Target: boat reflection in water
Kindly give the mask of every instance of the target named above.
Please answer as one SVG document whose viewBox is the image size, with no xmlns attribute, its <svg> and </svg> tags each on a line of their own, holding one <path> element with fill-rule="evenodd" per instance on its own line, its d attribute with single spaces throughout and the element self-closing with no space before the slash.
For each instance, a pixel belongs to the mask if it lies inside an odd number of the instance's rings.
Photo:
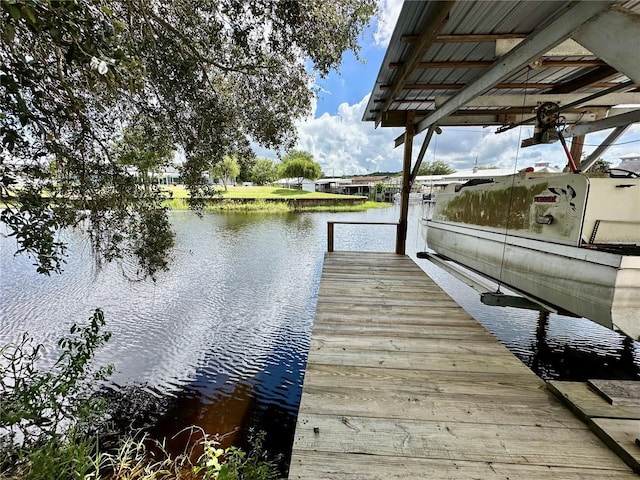
<svg viewBox="0 0 640 480">
<path fill-rule="evenodd" d="M 524 362 L 541 377 L 547 379 L 561 378 L 576 381 L 585 381 L 596 378 L 635 378 L 640 380 L 640 365 L 634 364 L 634 358 L 640 353 L 637 349 L 638 343 L 627 336 L 621 336 L 618 349 L 605 353 L 588 351 L 575 346 L 570 343 L 559 345 L 549 338 L 549 312 L 540 311 L 535 334 L 535 341 L 531 345 L 531 356 Z"/>
</svg>

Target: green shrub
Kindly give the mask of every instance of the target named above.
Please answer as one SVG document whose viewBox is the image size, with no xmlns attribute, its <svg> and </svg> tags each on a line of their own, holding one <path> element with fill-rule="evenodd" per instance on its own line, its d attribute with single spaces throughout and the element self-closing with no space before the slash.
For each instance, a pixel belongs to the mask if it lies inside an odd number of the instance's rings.
<svg viewBox="0 0 640 480">
<path fill-rule="evenodd" d="M 0 348 L 0 475 L 0 479 L 25 480 L 191 480 L 195 478 L 223 480 L 278 480 L 277 466 L 266 457 L 263 432 L 250 438 L 250 452 L 245 452 L 235 447 L 220 449 L 215 437 L 208 435 L 199 427 L 191 427 L 201 432 L 202 440 L 176 457 L 171 457 L 161 443 L 151 440 L 144 434 L 131 433 L 120 438 L 116 449 L 107 452 L 101 451 L 98 430 L 105 425 L 105 404 L 94 395 L 95 385 L 105 380 L 113 372 L 113 366 L 96 369 L 92 364 L 96 350 L 110 339 L 110 334 L 101 331 L 105 324 L 102 310 L 96 309 L 87 326 L 72 325 L 69 336 L 61 339 L 58 344 L 62 351 L 54 365 L 48 371 L 40 371 L 37 367 L 43 345 L 34 345 L 33 339 L 25 334 L 19 342 Z M 191 460 L 195 447 L 202 447 L 204 452 L 194 465 Z M 154 446 L 153 453 L 147 448 L 150 444 Z"/>
<path fill-rule="evenodd" d="M 247 453 L 233 446 L 223 449 L 219 448 L 219 443 L 214 439 L 205 435 L 201 441 L 204 451 L 194 467 L 194 472 L 203 475 L 203 480 L 279 480 L 278 472 L 276 464 L 268 459 L 264 447 L 265 432 L 260 432 L 250 437 L 250 448 Z"/>
<path fill-rule="evenodd" d="M 75 324 L 70 328 L 70 335 L 61 339 L 58 344 L 62 351 L 54 365 L 47 371 L 40 371 L 37 367 L 43 345 L 34 345 L 33 339 L 26 333 L 18 343 L 5 346 L 0 349 L 0 451 L 0 473 L 22 472 L 23 476 L 30 479 L 81 478 L 95 465 L 96 442 L 91 433 L 95 424 L 100 422 L 104 413 L 104 406 L 101 401 L 92 398 L 93 385 L 109 377 L 113 369 L 112 365 L 95 370 L 91 364 L 96 350 L 109 340 L 111 334 L 100 332 L 105 323 L 103 312 L 97 308 L 87 326 L 81 327 Z"/>
</svg>

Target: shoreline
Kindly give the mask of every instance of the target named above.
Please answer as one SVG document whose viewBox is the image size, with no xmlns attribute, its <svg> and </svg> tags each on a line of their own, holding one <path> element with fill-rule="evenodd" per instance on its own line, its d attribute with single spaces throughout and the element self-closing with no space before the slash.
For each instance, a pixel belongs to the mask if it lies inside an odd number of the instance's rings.
<svg viewBox="0 0 640 480">
<path fill-rule="evenodd" d="M 369 201 L 366 197 L 314 198 L 262 198 L 242 197 L 226 198 L 222 197 L 207 200 L 203 210 L 215 212 L 237 211 L 266 212 L 353 212 L 364 211 L 374 208 L 388 208 L 393 204 Z M 190 210 L 187 198 L 175 198 L 163 201 L 163 206 L 175 211 Z"/>
</svg>

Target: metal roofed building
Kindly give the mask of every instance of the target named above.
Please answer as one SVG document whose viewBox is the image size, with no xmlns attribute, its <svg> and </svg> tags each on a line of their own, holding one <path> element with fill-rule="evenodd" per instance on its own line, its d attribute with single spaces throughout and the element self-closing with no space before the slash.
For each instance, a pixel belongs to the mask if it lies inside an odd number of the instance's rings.
<svg viewBox="0 0 640 480">
<path fill-rule="evenodd" d="M 348 185 L 352 183 L 351 178 L 322 178 L 315 181 L 315 191 L 319 192 L 328 193 L 341 193 L 341 187 L 344 185 Z"/>
<path fill-rule="evenodd" d="M 474 168 L 460 170 L 450 174 L 438 175 L 419 175 L 414 178 L 414 185 L 418 184 L 422 186 L 422 191 L 428 191 L 434 193 L 434 187 L 443 187 L 449 184 L 456 183 L 464 183 L 476 179 L 491 179 L 516 173 L 513 168 L 495 168 L 485 169 Z M 558 173 L 560 170 L 549 165 L 548 162 L 536 162 L 532 168 L 534 172 L 549 172 Z"/>
<path fill-rule="evenodd" d="M 584 134 L 614 128 L 608 138 L 582 162 L 582 169 L 588 169 L 611 143 L 620 137 L 631 123 L 640 122 L 640 109 L 615 106 L 640 104 L 640 1 L 472 1 L 456 0 L 452 1 L 405 1 L 363 116 L 363 121 L 375 122 L 376 126 L 405 127 L 405 133 L 396 139 L 396 146 L 404 144 L 403 191 L 399 237 L 406 238 L 406 218 L 409 191 L 433 134 L 440 133 L 440 126 L 497 126 L 508 128 L 521 124 L 535 125 L 538 106 L 549 102 L 555 104 L 568 125 L 562 135 L 575 138 L 571 145 L 573 158 L 580 159 Z M 428 130 L 417 158 L 412 162 L 413 137 L 424 130 Z"/>
<path fill-rule="evenodd" d="M 463 183 L 472 179 L 483 178 L 491 178 L 513 174 L 514 170 L 510 168 L 503 168 L 481 169 L 474 168 L 472 169 L 463 169 L 450 174 L 434 175 L 419 175 L 415 177 L 415 182 L 420 183 L 425 186 L 436 185 L 446 185 L 452 183 Z"/>
<path fill-rule="evenodd" d="M 621 161 L 617 166 L 617 168 L 638 173 L 640 174 L 640 153 L 632 153 L 619 157 Z"/>
</svg>

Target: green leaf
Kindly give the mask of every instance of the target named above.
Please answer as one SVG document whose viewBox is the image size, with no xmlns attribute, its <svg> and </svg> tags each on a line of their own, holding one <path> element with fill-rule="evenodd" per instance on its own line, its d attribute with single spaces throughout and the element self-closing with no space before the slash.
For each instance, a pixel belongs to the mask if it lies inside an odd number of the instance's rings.
<svg viewBox="0 0 640 480">
<path fill-rule="evenodd" d="M 65 59 L 67 63 L 71 63 L 73 59 L 75 52 L 75 48 L 76 50 L 75 44 L 71 44 L 65 55 Z"/>
<path fill-rule="evenodd" d="M 22 17 L 20 10 L 16 5 L 12 4 L 4 4 L 5 8 L 9 11 L 9 13 L 14 20 L 18 20 Z"/>
<path fill-rule="evenodd" d="M 7 24 L 4 29 L 3 34 L 7 42 L 7 43 L 11 43 L 14 41 L 15 35 L 15 29 L 12 24 Z"/>
<path fill-rule="evenodd" d="M 61 40 L 61 34 L 60 29 L 56 27 L 51 27 L 53 28 L 50 28 L 49 32 L 51 36 L 56 42 Z"/>
<path fill-rule="evenodd" d="M 38 22 L 35 15 L 33 11 L 30 7 L 26 5 L 22 7 L 22 12 L 30 24 L 35 27 L 38 25 Z"/>
</svg>

